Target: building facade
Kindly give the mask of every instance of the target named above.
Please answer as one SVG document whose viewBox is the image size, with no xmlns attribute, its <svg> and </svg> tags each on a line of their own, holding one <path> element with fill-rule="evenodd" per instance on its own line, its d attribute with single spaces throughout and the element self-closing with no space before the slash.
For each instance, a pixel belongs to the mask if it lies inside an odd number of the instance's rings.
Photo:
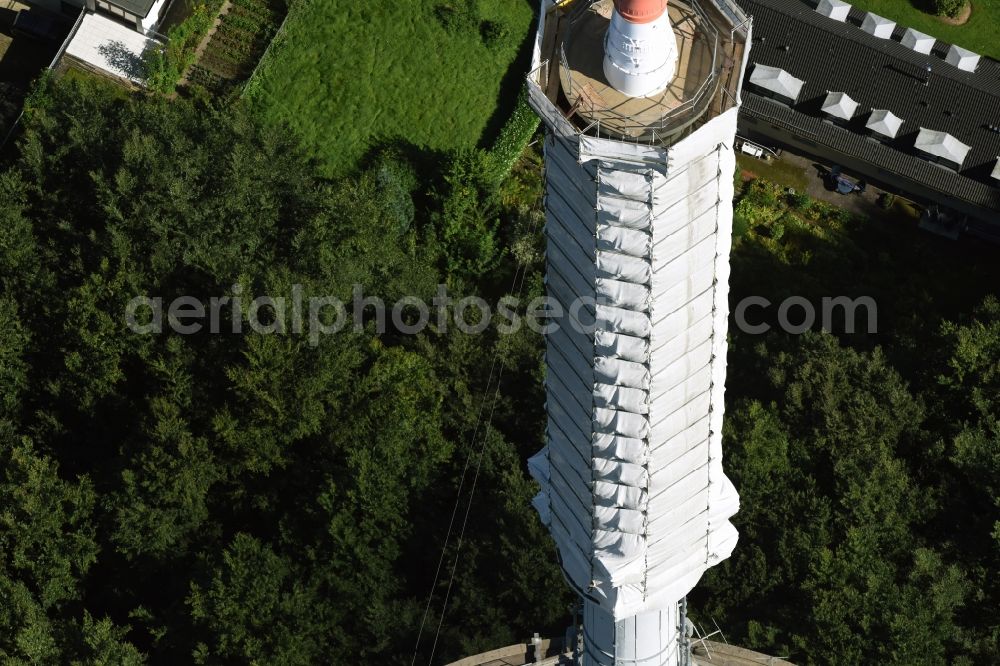
<svg viewBox="0 0 1000 666">
<path fill-rule="evenodd" d="M 82 10 L 98 13 L 116 20 L 143 34 L 155 30 L 164 15 L 169 4 L 168 0 L 29 0 L 30 4 L 38 6 L 52 12 L 74 17 Z"/>
</svg>

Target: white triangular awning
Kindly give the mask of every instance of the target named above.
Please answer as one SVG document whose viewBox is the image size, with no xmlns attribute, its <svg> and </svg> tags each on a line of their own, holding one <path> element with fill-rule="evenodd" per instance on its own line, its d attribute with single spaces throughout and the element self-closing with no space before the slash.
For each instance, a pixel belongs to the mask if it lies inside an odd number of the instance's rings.
<svg viewBox="0 0 1000 666">
<path fill-rule="evenodd" d="M 992 172 L 991 175 L 992 178 L 1000 181 L 1000 157 L 998 157 Z"/>
<path fill-rule="evenodd" d="M 904 32 L 900 40 L 902 45 L 916 52 L 923 54 L 930 54 L 936 41 L 934 37 L 908 27 Z"/>
<path fill-rule="evenodd" d="M 873 132 L 888 138 L 895 138 L 904 121 L 889 110 L 876 109 L 872 111 L 868 121 L 865 126 Z"/>
<path fill-rule="evenodd" d="M 793 101 L 797 100 L 803 86 L 804 82 L 780 68 L 756 64 L 750 78 L 751 84 L 787 98 Z"/>
<path fill-rule="evenodd" d="M 845 120 L 850 120 L 853 116 L 859 104 L 851 98 L 846 93 L 840 92 L 829 92 L 824 100 L 822 107 L 822 111 L 828 115 Z"/>
<path fill-rule="evenodd" d="M 841 0 L 820 0 L 816 9 L 819 13 L 827 17 L 844 23 L 847 19 L 851 8 L 850 4 Z"/>
<path fill-rule="evenodd" d="M 966 157 L 971 148 L 946 132 L 921 128 L 915 141 L 915 148 L 927 154 L 944 159 L 960 166 L 964 163 Z"/>
<path fill-rule="evenodd" d="M 861 26 L 862 30 L 876 37 L 886 39 L 890 38 L 896 25 L 895 22 L 873 13 L 869 12 L 865 16 Z"/>
<path fill-rule="evenodd" d="M 976 70 L 980 59 L 979 55 L 966 49 L 953 45 L 949 49 L 946 55 L 946 62 L 962 70 L 972 72 Z"/>
</svg>

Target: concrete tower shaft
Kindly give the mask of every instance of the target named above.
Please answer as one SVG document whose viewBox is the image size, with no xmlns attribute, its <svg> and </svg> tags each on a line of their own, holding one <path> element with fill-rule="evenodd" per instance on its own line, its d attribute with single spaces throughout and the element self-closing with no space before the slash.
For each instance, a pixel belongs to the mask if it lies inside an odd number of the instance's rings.
<svg viewBox="0 0 1000 666">
<path fill-rule="evenodd" d="M 544 0 L 528 97 L 546 124 L 546 289 L 565 315 L 546 339 L 547 444 L 528 464 L 542 490 L 533 502 L 557 544 L 565 578 L 584 600 L 584 666 L 671 666 L 685 663 L 689 653 L 678 605 L 709 567 L 730 556 L 738 535 L 728 519 L 738 510 L 739 495 L 722 470 L 722 442 L 736 116 L 750 24 L 731 0 L 639 3 L 580 0 L 566 13 Z M 664 30 L 628 56 L 630 65 L 662 62 L 662 54 L 673 52 L 673 70 L 658 93 L 641 96 L 627 91 L 652 86 L 662 64 L 631 74 L 615 65 L 626 56 L 616 40 L 626 30 L 651 30 L 659 24 Z M 650 20 L 631 23 L 625 16 Z"/>
</svg>

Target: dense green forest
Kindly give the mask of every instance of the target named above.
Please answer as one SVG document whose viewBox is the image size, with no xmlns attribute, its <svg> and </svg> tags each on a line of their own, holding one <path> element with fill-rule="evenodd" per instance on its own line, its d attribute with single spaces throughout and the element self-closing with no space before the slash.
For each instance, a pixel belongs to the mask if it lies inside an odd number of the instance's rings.
<svg viewBox="0 0 1000 666">
<path fill-rule="evenodd" d="M 244 294 L 349 296 L 354 283 L 390 303 L 407 294 L 431 299 L 438 284 L 493 301 L 512 291 L 528 297 L 542 293 L 541 160 L 535 147 L 498 183 L 493 155 L 478 151 L 430 154 L 399 143 L 374 154 L 350 177 L 330 181 L 288 129 L 262 125 L 239 104 L 123 95 L 83 78 L 41 83 L 27 102 L 23 129 L 0 174 L 0 521 L 0 656 L 6 664 L 410 664 L 464 469 L 482 462 L 434 663 L 522 640 L 534 630 L 561 635 L 572 599 L 558 571 L 554 547 L 528 504 L 536 489 L 523 468 L 544 437 L 542 338 L 525 326 L 511 336 L 432 327 L 417 335 L 377 331 L 375 321 L 312 341 L 300 336 L 224 333 L 140 335 L 126 329 L 124 313 L 134 295 L 211 297 Z M 691 601 L 698 622 L 723 626 L 728 639 L 805 664 L 993 664 L 1000 654 L 1000 423 L 1000 312 L 995 251 L 856 220 L 834 209 L 757 181 L 741 187 L 733 259 L 732 296 L 871 295 L 879 304 L 878 334 L 749 335 L 732 329 L 725 464 L 742 496 L 741 540 L 732 559 L 708 573 Z M 417 661 L 427 663 L 448 581 L 439 578 Z M 483 405 L 492 412 L 492 428 L 475 428 Z M 453 538 L 443 559 L 448 570 L 456 553 Z M 495 352 L 504 363 L 496 393 Z"/>
<path fill-rule="evenodd" d="M 871 296 L 878 305 L 878 333 L 843 334 L 844 321 L 833 321 L 833 333 L 747 335 L 731 324 L 724 465 L 741 495 L 741 512 L 733 519 L 742 536 L 732 558 L 709 572 L 691 597 L 696 616 L 710 628 L 717 622 L 729 639 L 804 664 L 986 664 L 1000 661 L 1000 307 L 996 297 L 1000 276 L 997 249 L 971 240 L 953 243 L 898 224 L 857 219 L 841 210 L 761 181 L 746 185 L 737 204 L 731 285 L 733 302 L 749 295 L 764 295 L 775 303 L 794 294 L 818 304 L 823 296 Z"/>
<path fill-rule="evenodd" d="M 0 656 L 37 663 L 151 663 L 385 664 L 409 661 L 465 459 L 482 444 L 471 440 L 497 340 L 495 335 L 467 335 L 454 327 L 413 337 L 348 329 L 312 344 L 304 335 L 137 335 L 124 328 L 125 306 L 135 294 L 216 296 L 235 292 L 284 295 L 297 283 L 309 294 L 349 297 L 354 283 L 391 302 L 403 295 L 432 296 L 440 280 L 459 293 L 482 288 L 490 299 L 502 296 L 522 261 L 538 261 L 537 208 L 522 207 L 518 178 L 496 193 L 481 191 L 477 155 L 455 156 L 455 164 L 421 164 L 423 172 L 445 174 L 438 182 L 419 181 L 414 166 L 390 152 L 352 180 L 324 182 L 289 133 L 266 132 L 241 109 L 151 98 L 124 99 L 110 86 L 68 80 L 40 87 L 29 101 L 17 160 L 3 172 L 0 235 L 3 400 L 0 493 Z M 505 389 L 486 437 L 487 452 L 438 655 L 515 642 L 526 627 L 562 626 L 568 600 L 548 540 L 528 504 L 535 491 L 521 469 L 527 450 L 536 446 L 543 426 L 538 341 L 528 329 L 504 340 Z M 542 290 L 537 269 L 525 283 L 525 292 Z"/>
</svg>

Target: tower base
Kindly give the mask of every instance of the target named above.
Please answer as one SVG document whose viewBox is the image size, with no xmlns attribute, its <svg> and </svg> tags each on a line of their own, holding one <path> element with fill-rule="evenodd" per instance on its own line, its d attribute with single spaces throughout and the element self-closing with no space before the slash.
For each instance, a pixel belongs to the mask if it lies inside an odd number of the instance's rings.
<svg viewBox="0 0 1000 666">
<path fill-rule="evenodd" d="M 681 653 L 682 646 L 679 609 L 677 603 L 662 610 L 635 615 L 616 622 L 612 615 L 593 602 L 584 600 L 584 651 L 582 666 L 682 666 Z"/>
<path fill-rule="evenodd" d="M 446 666 L 495 666 L 499 664 L 514 666 L 578 666 L 580 662 L 576 659 L 571 649 L 555 655 L 552 649 L 536 654 L 531 642 L 497 649 L 478 655 L 467 657 Z M 791 662 L 739 647 L 707 640 L 697 640 L 690 658 L 692 666 L 794 666 Z"/>
</svg>

